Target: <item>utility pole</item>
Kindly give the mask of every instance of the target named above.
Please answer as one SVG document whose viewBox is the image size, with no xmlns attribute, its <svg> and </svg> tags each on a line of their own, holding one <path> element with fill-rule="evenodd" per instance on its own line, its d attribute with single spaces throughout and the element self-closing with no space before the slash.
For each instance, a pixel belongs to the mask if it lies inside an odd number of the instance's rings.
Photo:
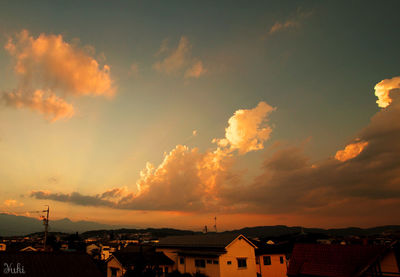
<svg viewBox="0 0 400 277">
<path fill-rule="evenodd" d="M 44 251 L 46 251 L 46 245 L 48 233 L 49 217 L 49 205 L 44 205 L 47 206 L 47 209 L 42 211 L 42 212 L 46 212 L 46 216 L 41 216 L 42 220 L 43 218 L 43 223 L 45 227 L 44 238 L 43 243 Z"/>
</svg>

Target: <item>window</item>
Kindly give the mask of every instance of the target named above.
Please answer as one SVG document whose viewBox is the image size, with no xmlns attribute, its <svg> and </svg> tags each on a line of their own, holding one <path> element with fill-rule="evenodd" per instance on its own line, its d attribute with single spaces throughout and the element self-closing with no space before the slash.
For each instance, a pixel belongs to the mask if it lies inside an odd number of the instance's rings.
<svg viewBox="0 0 400 277">
<path fill-rule="evenodd" d="M 212 260 L 207 260 L 207 264 L 212 264 Z"/>
<path fill-rule="evenodd" d="M 219 261 L 217 260 L 213 260 L 213 264 L 219 264 Z"/>
<path fill-rule="evenodd" d="M 111 277 L 116 277 L 117 276 L 118 268 L 111 267 L 110 269 L 111 271 Z"/>
<path fill-rule="evenodd" d="M 180 264 L 184 264 L 185 263 L 185 259 L 182 257 L 180 257 L 179 260 Z"/>
<path fill-rule="evenodd" d="M 283 264 L 284 263 L 284 259 L 283 256 L 280 256 L 280 264 Z"/>
<path fill-rule="evenodd" d="M 256 264 L 259 264 L 259 256 L 256 256 Z"/>
<path fill-rule="evenodd" d="M 238 268 L 246 268 L 247 266 L 246 258 L 237 258 L 238 266 Z"/>
<path fill-rule="evenodd" d="M 227 261 L 227 265 L 231 265 L 232 262 L 231 261 Z"/>
<path fill-rule="evenodd" d="M 205 268 L 205 260 L 203 259 L 196 259 L 195 262 L 195 267 Z"/>
<path fill-rule="evenodd" d="M 271 265 L 271 257 L 269 256 L 264 256 L 263 259 L 264 265 Z"/>
</svg>

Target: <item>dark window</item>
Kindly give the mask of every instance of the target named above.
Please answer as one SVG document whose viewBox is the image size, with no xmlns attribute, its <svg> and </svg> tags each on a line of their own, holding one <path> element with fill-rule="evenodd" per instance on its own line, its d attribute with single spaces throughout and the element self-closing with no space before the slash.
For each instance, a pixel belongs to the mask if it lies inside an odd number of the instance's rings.
<svg viewBox="0 0 400 277">
<path fill-rule="evenodd" d="M 111 275 L 112 277 L 116 277 L 117 276 L 118 268 L 114 268 L 113 267 L 109 268 L 111 269 Z"/>
<path fill-rule="evenodd" d="M 247 266 L 246 258 L 237 258 L 238 266 L 238 268 L 246 268 Z"/>
<path fill-rule="evenodd" d="M 231 261 L 227 261 L 227 265 L 231 265 L 232 262 Z"/>
<path fill-rule="evenodd" d="M 256 256 L 256 264 L 259 264 L 259 256 Z"/>
<path fill-rule="evenodd" d="M 212 264 L 212 260 L 207 260 L 207 264 Z"/>
<path fill-rule="evenodd" d="M 280 256 L 280 264 L 283 264 L 284 263 L 284 259 L 283 256 Z"/>
<path fill-rule="evenodd" d="M 165 267 L 165 271 L 163 272 L 168 273 L 168 267 Z"/>
<path fill-rule="evenodd" d="M 185 259 L 182 257 L 180 257 L 179 262 L 180 260 L 180 264 L 184 264 L 185 263 Z"/>
<path fill-rule="evenodd" d="M 201 259 L 196 259 L 195 262 L 195 267 L 205 268 L 205 260 Z"/>
<path fill-rule="evenodd" d="M 264 265 L 271 265 L 271 257 L 269 256 L 264 256 L 263 259 Z"/>
<path fill-rule="evenodd" d="M 213 260 L 213 264 L 219 264 L 219 261 L 217 260 Z"/>
</svg>

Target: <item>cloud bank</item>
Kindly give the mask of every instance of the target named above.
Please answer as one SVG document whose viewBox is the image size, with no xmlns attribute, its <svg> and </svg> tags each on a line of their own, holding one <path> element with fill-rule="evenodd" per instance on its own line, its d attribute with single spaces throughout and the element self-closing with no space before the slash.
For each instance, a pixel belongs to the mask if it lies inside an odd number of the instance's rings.
<svg viewBox="0 0 400 277">
<path fill-rule="evenodd" d="M 326 217 L 335 217 L 374 218 L 394 218 L 400 216 L 400 128 L 400 95 L 396 93 L 398 89 L 394 86 L 389 91 L 391 98 L 390 104 L 375 114 L 366 127 L 355 133 L 354 139 L 331 156 L 313 163 L 302 145 L 284 145 L 276 146 L 265 152 L 265 159 L 261 166 L 261 173 L 252 180 L 244 181 L 241 172 L 235 171 L 233 165 L 238 155 L 262 149 L 271 134 L 271 127 L 267 124 L 269 115 L 275 108 L 261 101 L 254 109 L 240 109 L 229 119 L 224 138 L 214 140 L 216 148 L 204 152 L 181 145 L 176 146 L 164 159 L 158 167 L 148 163 L 136 184 L 137 193 L 125 191 L 121 193 L 107 192 L 117 197 L 105 198 L 104 194 L 92 196 L 83 196 L 76 193 L 63 195 L 55 193 L 32 192 L 32 197 L 49 199 L 83 205 L 99 205 L 122 209 L 145 210 L 162 210 L 268 214 L 296 214 Z"/>
<path fill-rule="evenodd" d="M 272 128 L 266 124 L 269 113 L 275 109 L 264 102 L 260 102 L 255 108 L 246 110 L 238 110 L 229 120 L 229 125 L 226 129 L 226 137 L 222 139 L 214 139 L 219 144 L 216 148 L 202 152 L 197 148 L 190 148 L 184 145 L 178 145 L 166 155 L 160 165 L 155 166 L 149 162 L 141 172 L 139 180 L 136 181 L 137 193 L 126 191 L 122 193 L 118 190 L 118 194 L 112 193 L 116 189 L 94 196 L 84 196 L 78 193 L 68 194 L 61 194 L 38 191 L 32 192 L 31 196 L 40 199 L 48 199 L 65 202 L 69 202 L 81 205 L 100 205 L 126 209 L 149 210 L 178 210 L 191 211 L 220 209 L 220 201 L 219 196 L 226 186 L 237 183 L 238 177 L 232 170 L 232 166 L 235 157 L 233 151 L 238 150 L 241 154 L 263 148 L 263 144 L 268 138 Z M 112 199 L 106 198 L 109 193 L 116 197 Z M 85 197 L 91 197 L 91 201 Z"/>
<path fill-rule="evenodd" d="M 36 111 L 42 114 L 50 121 L 55 121 L 64 118 L 70 118 L 74 113 L 74 109 L 72 105 L 67 103 L 60 95 L 66 96 L 70 95 L 75 96 L 91 95 L 95 96 L 102 95 L 109 97 L 114 95 L 115 91 L 112 80 L 110 76 L 110 67 L 107 65 L 100 66 L 98 62 L 84 49 L 80 48 L 76 45 L 65 42 L 61 35 L 53 35 L 41 34 L 36 38 L 29 34 L 28 30 L 24 30 L 10 38 L 5 46 L 6 51 L 11 55 L 15 63 L 14 71 L 19 80 L 18 88 L 11 92 L 5 92 L 2 94 L 3 102 L 7 105 L 19 108 L 28 108 Z"/>
</svg>

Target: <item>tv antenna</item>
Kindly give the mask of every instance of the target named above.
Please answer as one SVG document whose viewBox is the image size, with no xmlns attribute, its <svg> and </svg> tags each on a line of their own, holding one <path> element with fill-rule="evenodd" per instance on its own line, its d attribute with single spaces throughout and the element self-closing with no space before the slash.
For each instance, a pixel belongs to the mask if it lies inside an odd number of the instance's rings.
<svg viewBox="0 0 400 277">
<path fill-rule="evenodd" d="M 46 215 L 44 216 L 39 217 L 43 220 L 43 223 L 45 227 L 44 237 L 43 244 L 44 251 L 46 251 L 46 246 L 48 233 L 49 219 L 49 205 L 44 205 L 48 207 L 46 208 L 48 209 L 41 211 L 46 213 Z"/>
</svg>

